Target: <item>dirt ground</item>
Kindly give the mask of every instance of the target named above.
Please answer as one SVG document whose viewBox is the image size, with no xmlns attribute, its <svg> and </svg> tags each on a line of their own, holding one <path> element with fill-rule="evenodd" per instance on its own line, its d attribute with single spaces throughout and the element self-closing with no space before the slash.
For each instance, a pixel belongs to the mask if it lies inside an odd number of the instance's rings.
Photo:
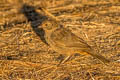
<svg viewBox="0 0 120 80">
<path fill-rule="evenodd" d="M 98 53 L 104 56 L 112 62 L 106 65 L 102 64 L 101 62 L 89 55 L 81 55 L 77 54 L 69 61 L 63 64 L 62 63 L 59 67 L 55 66 L 67 55 L 62 55 L 58 53 L 51 49 L 45 40 L 44 36 L 45 34 L 43 30 L 44 29 L 38 28 L 41 27 L 41 23 L 47 18 L 40 10 L 42 0 L 24 0 L 24 4 L 22 4 L 16 0 L 0 0 L 0 80 L 120 80 L 120 0 L 46 0 L 46 9 L 51 13 L 57 18 L 61 20 L 61 21 L 65 27 L 69 28 L 73 33 L 86 41 L 94 49 Z"/>
</svg>

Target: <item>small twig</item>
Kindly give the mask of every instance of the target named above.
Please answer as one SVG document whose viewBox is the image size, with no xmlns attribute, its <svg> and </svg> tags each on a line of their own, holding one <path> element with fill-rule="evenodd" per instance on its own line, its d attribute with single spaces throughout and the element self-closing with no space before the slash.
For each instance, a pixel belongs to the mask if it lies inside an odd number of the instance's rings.
<svg viewBox="0 0 120 80">
<path fill-rule="evenodd" d="M 92 80 L 96 80 L 94 78 L 88 70 L 88 72 L 89 74 L 92 79 Z"/>
</svg>

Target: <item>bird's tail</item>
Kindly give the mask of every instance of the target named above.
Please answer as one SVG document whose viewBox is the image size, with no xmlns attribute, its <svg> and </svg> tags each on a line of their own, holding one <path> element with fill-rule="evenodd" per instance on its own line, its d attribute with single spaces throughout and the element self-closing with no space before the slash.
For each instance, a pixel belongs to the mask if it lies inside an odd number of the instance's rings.
<svg viewBox="0 0 120 80">
<path fill-rule="evenodd" d="M 105 64 L 105 63 L 109 63 L 111 61 L 107 59 L 103 56 L 99 54 L 91 53 L 89 53 L 90 55 L 96 58 L 101 61 L 101 62 Z"/>
</svg>

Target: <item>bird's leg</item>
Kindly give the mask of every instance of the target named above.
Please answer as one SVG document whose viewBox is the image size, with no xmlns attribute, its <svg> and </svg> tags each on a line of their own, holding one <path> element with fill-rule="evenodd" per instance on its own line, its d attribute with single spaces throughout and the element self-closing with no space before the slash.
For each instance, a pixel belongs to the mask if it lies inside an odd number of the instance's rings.
<svg viewBox="0 0 120 80">
<path fill-rule="evenodd" d="M 73 55 L 72 54 L 68 56 L 64 59 L 62 60 L 61 60 L 57 66 L 61 65 L 59 64 L 64 64 L 66 62 L 70 60 Z"/>
</svg>

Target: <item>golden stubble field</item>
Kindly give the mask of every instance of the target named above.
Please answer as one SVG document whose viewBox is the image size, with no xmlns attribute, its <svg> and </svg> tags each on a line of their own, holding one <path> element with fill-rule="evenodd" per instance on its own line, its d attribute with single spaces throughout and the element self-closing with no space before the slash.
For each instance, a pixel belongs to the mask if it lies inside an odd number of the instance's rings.
<svg viewBox="0 0 120 80">
<path fill-rule="evenodd" d="M 19 4 L 21 3 L 16 0 L 0 0 L 0 80 L 120 80 L 120 0 L 46 0 L 46 9 L 62 22 L 65 27 L 69 28 L 73 33 L 86 41 L 90 45 L 98 52 L 102 55 L 104 56 L 112 62 L 106 65 L 105 65 L 100 62 L 96 59 L 91 56 L 87 55 L 86 56 L 77 54 L 69 61 L 64 64 L 62 64 L 58 67 L 55 66 L 66 56 L 58 53 L 57 53 L 51 49 L 45 40 L 44 35 L 44 31 L 40 28 L 38 27 L 41 27 L 41 23 L 45 20 L 47 16 L 43 14 L 40 10 L 42 0 L 24 0 L 24 4 Z"/>
</svg>

